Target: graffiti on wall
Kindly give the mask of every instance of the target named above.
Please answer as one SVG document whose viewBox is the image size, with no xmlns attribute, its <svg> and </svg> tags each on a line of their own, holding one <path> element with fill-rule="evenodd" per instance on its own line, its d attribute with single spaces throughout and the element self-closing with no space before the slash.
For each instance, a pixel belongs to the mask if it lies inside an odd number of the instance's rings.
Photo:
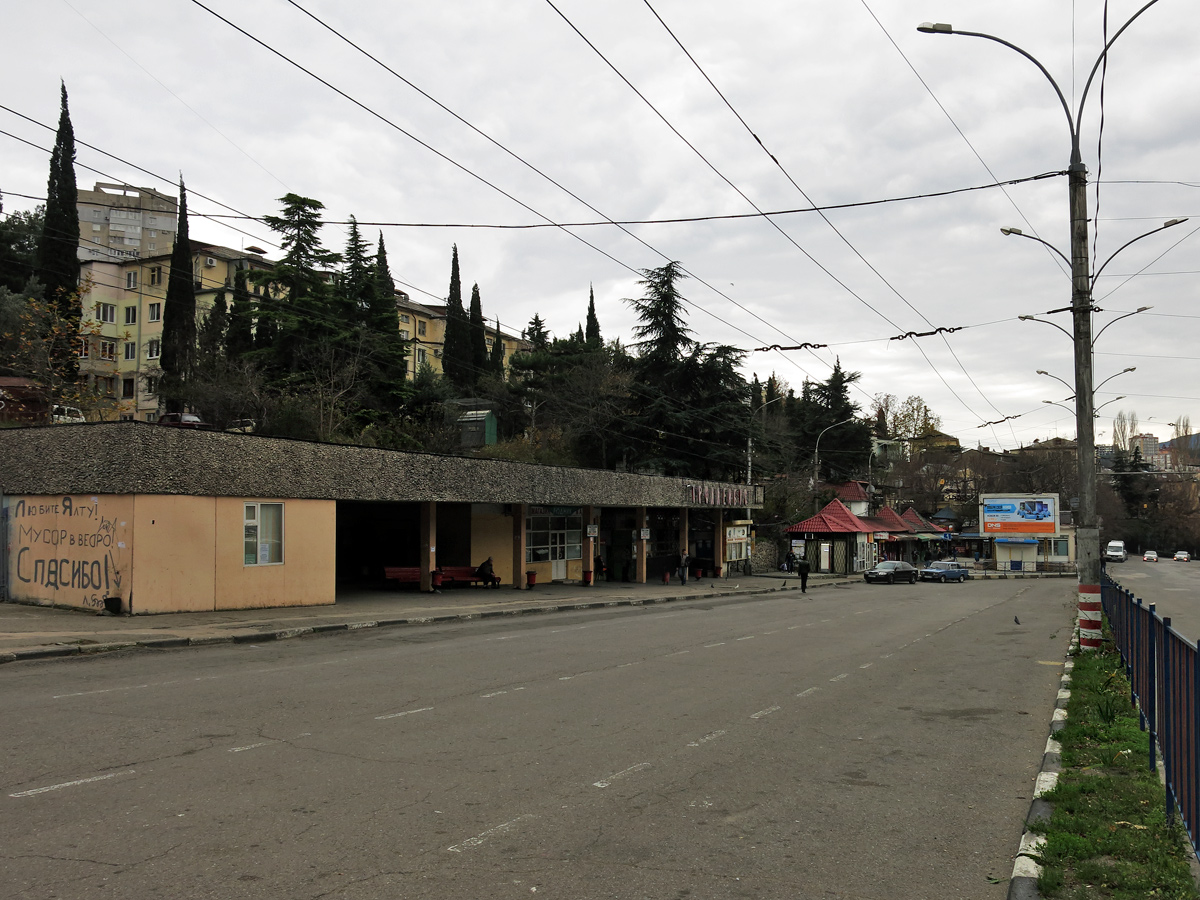
<svg viewBox="0 0 1200 900">
<path fill-rule="evenodd" d="M 106 598 L 127 597 L 131 555 L 127 534 L 129 507 L 127 498 L 91 496 L 11 497 L 9 505 L 10 541 L 9 566 L 9 587 L 14 598 L 84 608 L 101 608 Z"/>
</svg>

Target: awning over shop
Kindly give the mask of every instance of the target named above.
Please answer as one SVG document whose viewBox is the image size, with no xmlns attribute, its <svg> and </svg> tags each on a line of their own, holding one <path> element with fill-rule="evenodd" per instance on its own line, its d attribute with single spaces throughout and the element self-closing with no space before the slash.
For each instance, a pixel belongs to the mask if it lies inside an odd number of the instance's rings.
<svg viewBox="0 0 1200 900">
<path fill-rule="evenodd" d="M 1033 538 L 1022 538 L 998 537 L 994 539 L 996 543 L 1021 544 L 1037 544 L 1039 539 Z"/>
</svg>

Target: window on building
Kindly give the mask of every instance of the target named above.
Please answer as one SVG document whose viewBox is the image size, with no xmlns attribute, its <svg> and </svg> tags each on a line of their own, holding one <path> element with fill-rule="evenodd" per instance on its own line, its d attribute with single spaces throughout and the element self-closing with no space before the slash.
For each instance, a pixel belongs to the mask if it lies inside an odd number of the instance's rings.
<svg viewBox="0 0 1200 900">
<path fill-rule="evenodd" d="M 138 274 L 136 270 L 134 271 L 130 271 L 126 273 L 126 289 L 136 289 L 138 285 Z"/>
<path fill-rule="evenodd" d="M 409 329 L 400 329 L 400 336 L 402 340 L 409 340 L 410 334 Z"/>
<path fill-rule="evenodd" d="M 116 357 L 116 340 L 101 339 L 99 342 L 99 358 L 103 360 L 110 360 L 115 361 Z"/>
<path fill-rule="evenodd" d="M 100 393 L 107 396 L 112 396 L 115 391 L 115 377 L 97 377 L 95 383 Z"/>
<path fill-rule="evenodd" d="M 137 357 L 137 346 L 135 342 L 129 341 L 125 341 L 123 347 L 123 356 L 125 361 L 135 361 Z"/>
<path fill-rule="evenodd" d="M 244 566 L 283 564 L 284 526 L 283 503 L 248 503 L 244 503 Z"/>
<path fill-rule="evenodd" d="M 149 273 L 149 284 L 153 286 L 162 285 L 163 267 L 161 266 L 155 266 L 150 268 Z"/>
<path fill-rule="evenodd" d="M 155 377 L 145 377 L 143 380 L 145 394 L 152 395 L 157 394 L 157 383 L 158 379 Z M 156 417 L 155 419 L 150 419 L 150 421 L 156 421 Z"/>
<path fill-rule="evenodd" d="M 122 379 L 122 399 L 131 399 L 135 397 L 135 379 L 132 377 L 126 377 Z"/>
<path fill-rule="evenodd" d="M 427 332 L 427 323 L 423 320 L 417 320 L 417 334 L 420 336 L 425 336 Z"/>
<path fill-rule="evenodd" d="M 162 315 L 162 304 L 159 302 L 156 302 L 148 304 L 148 321 L 153 322 L 161 321 Z"/>
<path fill-rule="evenodd" d="M 416 358 L 417 366 L 419 367 L 427 363 L 427 351 L 422 348 L 418 348 Z"/>
<path fill-rule="evenodd" d="M 130 413 L 122 413 L 118 416 L 120 421 L 133 421 L 134 415 Z"/>
<path fill-rule="evenodd" d="M 85 359 L 90 357 L 90 340 L 87 336 L 81 337 L 78 353 L 79 357 Z"/>
<path fill-rule="evenodd" d="M 407 314 L 400 314 L 399 319 L 402 324 L 408 324 L 410 321 L 410 316 Z"/>
<path fill-rule="evenodd" d="M 527 562 L 580 559 L 582 554 L 582 533 L 581 518 L 580 514 L 562 515 L 539 514 L 543 511 L 535 508 L 526 520 Z M 547 507 L 546 512 L 553 511 Z"/>
<path fill-rule="evenodd" d="M 97 303 L 96 308 L 97 318 L 100 323 L 115 323 L 115 314 L 116 308 L 115 304 Z"/>
<path fill-rule="evenodd" d="M 161 355 L 161 339 L 150 339 L 147 343 L 147 359 L 158 359 Z"/>
<path fill-rule="evenodd" d="M 124 311 L 125 317 L 125 325 L 135 325 L 137 322 L 137 318 L 138 308 L 135 306 L 126 306 Z"/>
<path fill-rule="evenodd" d="M 156 249 L 156 243 L 152 241 L 148 243 L 148 250 L 151 251 L 155 251 Z"/>
<path fill-rule="evenodd" d="M 102 211 L 98 209 L 94 209 L 92 212 L 92 218 L 98 221 L 102 219 Z"/>
<path fill-rule="evenodd" d="M 102 231 L 101 225 L 93 223 L 91 228 L 94 233 Z"/>
</svg>

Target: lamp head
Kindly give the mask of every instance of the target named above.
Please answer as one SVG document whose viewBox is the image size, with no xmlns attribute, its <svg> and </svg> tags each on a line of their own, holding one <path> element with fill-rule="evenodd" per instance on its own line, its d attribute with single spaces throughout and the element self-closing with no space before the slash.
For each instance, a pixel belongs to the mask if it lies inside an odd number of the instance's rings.
<svg viewBox="0 0 1200 900">
<path fill-rule="evenodd" d="M 1037 321 L 1033 315 L 1019 315 L 1018 318 L 1021 321 Z"/>
<path fill-rule="evenodd" d="M 936 23 L 924 22 L 917 26 L 918 31 L 924 33 L 935 33 L 954 34 L 953 29 L 951 25 L 946 23 Z"/>
<path fill-rule="evenodd" d="M 1163 228 L 1167 228 L 1187 221 L 1188 220 L 1185 216 L 1184 218 L 1175 218 L 1164 222 Z"/>
<path fill-rule="evenodd" d="M 1023 231 L 1019 228 L 1011 227 L 1002 227 L 1000 230 L 1002 234 L 1006 235 L 1023 235 Z"/>
<path fill-rule="evenodd" d="M 1046 370 L 1042 370 L 1038 369 L 1040 370 L 1036 370 L 1036 374 L 1043 375 L 1049 375 L 1049 374 Z"/>
</svg>

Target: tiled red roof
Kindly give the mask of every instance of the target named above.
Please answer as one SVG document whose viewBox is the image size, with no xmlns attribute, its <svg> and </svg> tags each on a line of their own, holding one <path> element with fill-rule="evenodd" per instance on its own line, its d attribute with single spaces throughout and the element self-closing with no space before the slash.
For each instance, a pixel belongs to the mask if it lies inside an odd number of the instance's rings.
<svg viewBox="0 0 1200 900">
<path fill-rule="evenodd" d="M 787 533 L 869 533 L 874 530 L 851 512 L 841 501 L 834 499 L 816 515 L 786 528 Z"/>
<path fill-rule="evenodd" d="M 865 502 L 869 500 L 868 495 L 864 487 L 864 483 L 857 481 L 851 481 L 833 486 L 839 500 L 845 503 L 856 502 Z"/>
<path fill-rule="evenodd" d="M 914 507 L 909 507 L 902 516 L 901 518 L 911 526 L 913 531 L 924 533 L 944 533 L 946 529 L 931 522 L 916 511 Z"/>
<path fill-rule="evenodd" d="M 886 527 L 882 530 L 898 533 L 908 533 L 918 530 L 911 527 L 911 524 L 897 513 L 893 508 L 885 506 L 879 510 L 876 518 L 885 523 Z"/>
</svg>

